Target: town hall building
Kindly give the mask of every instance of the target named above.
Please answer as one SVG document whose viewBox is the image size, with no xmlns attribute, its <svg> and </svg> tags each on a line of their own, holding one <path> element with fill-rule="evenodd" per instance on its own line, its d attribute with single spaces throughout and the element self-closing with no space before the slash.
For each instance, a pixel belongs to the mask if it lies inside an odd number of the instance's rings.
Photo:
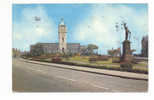
<svg viewBox="0 0 154 100">
<path fill-rule="evenodd" d="M 64 21 L 62 18 L 61 21 L 59 25 L 58 26 L 58 43 L 38 43 L 34 45 L 31 45 L 30 48 L 30 53 L 34 55 L 46 54 L 61 53 L 66 53 L 64 54 L 69 53 L 73 53 L 71 54 L 79 53 L 80 51 L 80 43 L 67 43 L 67 28 L 65 24 L 64 25 Z"/>
</svg>

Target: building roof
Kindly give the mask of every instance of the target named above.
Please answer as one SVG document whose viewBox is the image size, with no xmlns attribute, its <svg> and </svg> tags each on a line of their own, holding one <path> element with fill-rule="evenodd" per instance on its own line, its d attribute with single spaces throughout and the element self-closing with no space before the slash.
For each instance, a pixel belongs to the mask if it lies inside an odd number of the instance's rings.
<svg viewBox="0 0 154 100">
<path fill-rule="evenodd" d="M 58 43 L 36 43 L 39 44 L 60 44 Z M 81 44 L 79 43 L 66 43 L 69 44 Z"/>
<path fill-rule="evenodd" d="M 70 44 L 75 45 L 73 44 L 77 45 L 80 45 L 80 43 L 66 43 L 68 44 L 72 45 Z"/>
<path fill-rule="evenodd" d="M 58 45 L 60 43 L 36 43 L 36 45 L 54 45 Z M 80 45 L 80 43 L 67 43 L 68 47 L 70 45 Z M 35 45 L 31 45 L 31 46 L 35 46 Z"/>
</svg>

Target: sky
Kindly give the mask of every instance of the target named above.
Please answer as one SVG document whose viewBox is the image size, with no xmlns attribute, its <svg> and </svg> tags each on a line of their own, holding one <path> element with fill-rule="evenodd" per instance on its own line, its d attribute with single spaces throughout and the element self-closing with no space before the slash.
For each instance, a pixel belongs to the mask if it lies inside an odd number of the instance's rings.
<svg viewBox="0 0 154 100">
<path fill-rule="evenodd" d="M 131 48 L 136 50 L 135 53 L 141 53 L 141 41 L 143 36 L 148 35 L 148 4 L 13 4 L 12 11 L 12 24 L 13 48 L 17 48 L 23 51 L 26 50 L 28 51 L 30 49 L 30 45 L 35 44 L 39 42 L 47 43 L 58 42 L 58 25 L 62 17 L 67 27 L 67 42 L 72 43 L 80 43 L 81 45 L 94 44 L 98 45 L 99 49 L 98 48 L 98 53 L 103 54 L 107 54 L 107 50 L 111 49 L 115 49 L 121 47 L 122 49 L 122 43 L 125 38 L 125 32 L 121 24 L 122 22 L 126 22 L 128 28 L 131 32 Z M 35 18 L 36 16 L 40 18 L 40 21 L 36 21 Z M 118 25 L 118 28 L 115 26 Z"/>
</svg>

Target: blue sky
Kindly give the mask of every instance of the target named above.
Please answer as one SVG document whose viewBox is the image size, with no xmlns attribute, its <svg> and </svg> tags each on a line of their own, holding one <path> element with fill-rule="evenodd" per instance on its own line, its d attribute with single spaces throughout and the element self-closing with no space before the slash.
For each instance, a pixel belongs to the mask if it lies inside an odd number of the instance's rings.
<svg viewBox="0 0 154 100">
<path fill-rule="evenodd" d="M 67 36 L 67 42 L 80 43 L 82 45 L 86 45 L 91 43 L 99 46 L 99 53 L 106 54 L 108 49 L 116 48 L 121 47 L 121 44 L 124 39 L 124 30 L 119 26 L 118 32 L 116 31 L 115 24 L 123 21 L 127 22 L 128 28 L 132 32 L 131 39 L 131 47 L 136 50 L 136 53 L 140 53 L 141 49 L 141 41 L 142 37 L 148 34 L 148 4 L 13 4 L 13 9 L 12 7 L 13 13 L 12 17 L 13 25 L 13 47 L 23 50 L 29 50 L 29 46 L 38 42 L 58 42 L 58 24 L 60 23 L 60 19 L 63 18 L 66 25 L 68 29 Z M 35 16 L 38 16 L 42 19 L 39 21 L 35 21 Z"/>
</svg>

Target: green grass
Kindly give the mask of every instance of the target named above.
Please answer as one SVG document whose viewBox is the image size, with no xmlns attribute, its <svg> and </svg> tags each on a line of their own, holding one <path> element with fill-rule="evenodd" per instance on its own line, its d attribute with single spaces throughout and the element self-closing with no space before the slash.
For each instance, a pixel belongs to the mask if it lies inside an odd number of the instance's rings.
<svg viewBox="0 0 154 100">
<path fill-rule="evenodd" d="M 93 62 L 89 62 L 89 58 L 91 57 L 88 56 L 73 56 L 75 57 L 63 58 L 62 59 L 62 63 L 73 65 L 79 66 L 83 66 L 87 67 L 86 66 L 88 67 L 102 69 L 118 70 L 122 70 L 120 67 L 120 63 L 112 63 L 112 58 L 108 59 L 110 60 L 104 61 L 99 61 Z M 141 63 L 137 64 L 133 64 L 133 70 L 131 71 L 136 72 L 147 73 L 148 71 L 148 67 L 143 67 L 148 65 L 146 64 L 148 63 Z M 50 58 L 41 57 L 44 59 L 40 59 L 40 61 L 47 62 L 51 62 L 51 58 L 49 57 Z"/>
<path fill-rule="evenodd" d="M 106 64 L 111 64 L 118 65 L 120 64 L 114 63 L 112 63 L 112 58 L 108 59 L 110 60 L 104 61 L 97 61 L 90 63 L 89 60 L 90 57 L 88 56 L 76 56 L 72 57 L 68 58 L 70 59 L 63 58 L 63 61 L 74 62 L 79 62 L 91 64 L 99 65 Z"/>
<path fill-rule="evenodd" d="M 90 63 L 89 60 L 90 57 L 88 56 L 75 56 L 73 57 L 68 58 L 70 59 L 63 58 L 63 61 L 66 62 L 70 62 L 75 63 L 79 65 L 82 64 L 83 65 L 92 66 L 96 66 L 101 68 L 102 66 L 106 66 L 107 68 L 116 67 L 114 68 L 119 68 L 120 66 L 120 64 L 112 63 L 112 59 L 110 59 L 106 61 L 98 61 Z"/>
<path fill-rule="evenodd" d="M 99 65 L 113 65 L 120 66 L 120 63 L 112 63 L 112 58 L 108 59 L 110 60 L 104 61 L 98 61 L 90 63 L 89 60 L 90 57 L 88 56 L 76 56 L 72 57 L 68 58 L 70 59 L 63 58 L 63 61 L 74 62 L 80 62 L 90 64 L 94 65 L 92 64 Z M 139 67 L 139 66 L 143 67 L 147 66 L 147 63 L 138 63 L 140 64 L 135 64 L 132 66 Z M 114 59 L 114 58 L 113 57 L 113 59 Z"/>
<path fill-rule="evenodd" d="M 139 66 L 143 67 L 148 65 L 148 63 L 137 63 L 139 64 L 135 64 L 135 66 Z"/>
<path fill-rule="evenodd" d="M 139 67 L 133 66 L 133 70 L 143 71 L 147 71 L 148 73 L 148 68 L 146 67 Z"/>
<path fill-rule="evenodd" d="M 120 63 L 112 63 L 112 58 L 108 59 L 110 60 L 104 61 L 98 61 L 90 63 L 89 60 L 90 57 L 86 56 L 74 56 L 76 57 L 71 57 L 68 59 L 63 58 L 64 63 L 65 62 L 69 62 L 74 63 L 77 65 L 85 66 L 96 67 L 101 69 L 105 68 L 103 69 L 110 69 L 121 70 L 120 65 Z M 148 66 L 147 65 L 146 63 L 140 63 L 138 64 L 133 64 L 133 70 L 136 72 L 148 72 L 148 68 L 144 66 Z"/>
<path fill-rule="evenodd" d="M 78 56 L 73 56 L 75 57 L 71 57 L 70 56 L 69 61 L 76 61 L 85 62 L 89 62 L 88 59 L 89 61 L 89 57 L 87 56 L 80 56 L 82 57 Z"/>
<path fill-rule="evenodd" d="M 112 58 L 108 59 L 110 60 L 104 61 L 96 61 L 97 64 L 114 64 L 112 62 Z"/>
<path fill-rule="evenodd" d="M 51 58 L 46 58 L 48 59 L 42 59 L 45 61 L 51 61 Z"/>
</svg>

